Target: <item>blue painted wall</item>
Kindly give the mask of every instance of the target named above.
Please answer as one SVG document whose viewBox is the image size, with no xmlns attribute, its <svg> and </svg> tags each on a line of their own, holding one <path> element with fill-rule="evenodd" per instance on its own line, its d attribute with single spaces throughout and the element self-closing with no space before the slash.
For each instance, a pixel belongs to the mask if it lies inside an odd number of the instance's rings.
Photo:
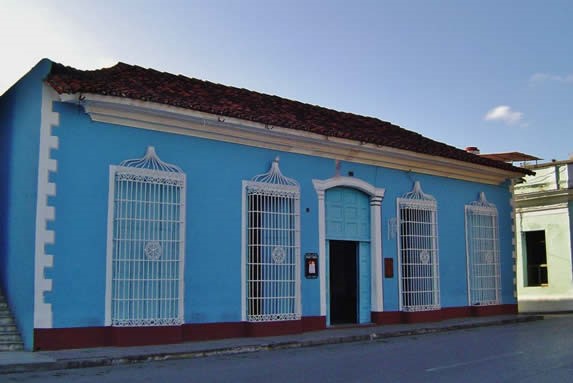
<svg viewBox="0 0 573 383">
<path fill-rule="evenodd" d="M 23 78 L 5 93 L 0 99 L 0 177 L 1 181 L 0 186 L 0 283 L 14 315 L 26 349 L 31 349 L 33 342 L 34 279 L 35 229 L 38 165 L 42 94 L 42 80 L 49 71 L 51 64 L 48 60 L 42 60 Z"/>
<path fill-rule="evenodd" d="M 56 110 L 60 113 L 58 171 L 54 178 L 59 192 L 53 200 L 57 217 L 54 226 L 58 240 L 54 246 L 53 291 L 49 298 L 53 304 L 54 327 L 99 326 L 104 325 L 107 210 L 109 164 L 117 164 L 126 159 L 142 157 L 148 145 L 153 145 L 162 160 L 180 166 L 187 175 L 187 206 L 185 277 L 185 322 L 241 321 L 241 209 L 242 181 L 267 171 L 277 152 L 164 133 L 91 122 L 87 116 L 72 105 L 58 104 Z M 301 227 L 308 228 L 317 226 L 316 195 L 312 186 L 312 177 L 303 156 L 281 154 L 281 169 L 286 176 L 296 175 L 301 184 Z M 318 280 L 302 280 L 304 315 L 319 315 L 319 301 Z M 316 230 L 301 230 L 301 254 L 318 251 Z M 329 169 L 331 161 L 323 161 L 324 170 Z"/>
<path fill-rule="evenodd" d="M 438 221 L 441 303 L 442 307 L 467 306 L 466 253 L 464 228 L 465 222 L 465 205 L 476 200 L 480 191 L 484 191 L 488 200 L 497 206 L 499 215 L 502 286 L 502 303 L 507 304 L 516 303 L 513 293 L 513 261 L 511 257 L 512 245 L 510 196 L 508 184 L 496 185 L 486 185 L 465 181 L 382 168 L 343 162 L 340 173 L 344 175 L 351 171 L 355 176 L 386 190 L 382 206 L 382 257 L 394 259 L 394 278 L 383 279 L 384 309 L 388 311 L 399 310 L 399 300 L 397 244 L 396 239 L 389 231 L 391 220 L 396 219 L 396 199 L 411 191 L 415 180 L 419 181 L 424 192 L 435 197 L 438 205 Z"/>
<path fill-rule="evenodd" d="M 317 197 L 311 179 L 326 179 L 335 175 L 334 160 L 287 153 L 133 128 L 93 122 L 75 105 L 57 104 L 61 120 L 58 130 L 61 145 L 56 155 L 59 167 L 54 179 L 59 192 L 53 200 L 56 210 L 57 219 L 54 224 L 57 240 L 54 246 L 53 292 L 49 298 L 53 305 L 55 327 L 100 326 L 104 325 L 107 207 L 109 164 L 117 164 L 126 159 L 142 157 L 148 145 L 154 145 L 162 160 L 180 166 L 187 175 L 187 208 L 185 276 L 185 321 L 195 323 L 241 321 L 241 182 L 267 171 L 275 156 L 280 155 L 280 168 L 286 176 L 297 179 L 301 186 L 301 254 L 318 251 Z M 464 205 L 477 199 L 479 191 L 485 191 L 489 200 L 498 206 L 500 216 L 503 286 L 503 303 L 515 303 L 513 298 L 509 196 L 507 185 L 491 186 L 345 162 L 341 166 L 341 174 L 354 171 L 354 176 L 387 190 L 382 206 L 383 257 L 392 257 L 397 267 L 396 240 L 388 235 L 388 221 L 396 216 L 396 198 L 410 191 L 415 180 L 419 180 L 425 192 L 434 196 L 438 203 L 439 243 L 442 307 L 467 306 L 466 261 L 464 227 Z M 319 315 L 319 281 L 302 278 L 303 316 Z M 398 310 L 398 279 L 384 279 L 385 310 Z"/>
</svg>

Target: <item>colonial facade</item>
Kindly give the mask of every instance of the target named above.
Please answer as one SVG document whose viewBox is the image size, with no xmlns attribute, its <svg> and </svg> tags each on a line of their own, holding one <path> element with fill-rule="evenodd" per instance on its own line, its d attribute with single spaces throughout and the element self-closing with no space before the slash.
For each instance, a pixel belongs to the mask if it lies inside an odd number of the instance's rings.
<svg viewBox="0 0 573 383">
<path fill-rule="evenodd" d="M 573 237 L 573 159 L 543 163 L 531 166 L 536 174 L 525 177 L 523 182 L 515 186 L 517 243 L 517 280 L 519 311 L 524 312 L 540 312 L 569 311 L 573 310 L 573 275 L 572 271 Z"/>
<path fill-rule="evenodd" d="M 532 172 L 468 153 L 384 121 L 125 64 L 95 71 L 80 71 L 44 59 L 0 98 L 0 123 L 3 184 L 0 283 L 27 348 L 36 350 L 96 346 L 165 343 L 228 337 L 271 335 L 316 330 L 340 324 L 384 324 L 442 319 L 452 317 L 516 312 L 511 196 L 511 180 Z"/>
</svg>

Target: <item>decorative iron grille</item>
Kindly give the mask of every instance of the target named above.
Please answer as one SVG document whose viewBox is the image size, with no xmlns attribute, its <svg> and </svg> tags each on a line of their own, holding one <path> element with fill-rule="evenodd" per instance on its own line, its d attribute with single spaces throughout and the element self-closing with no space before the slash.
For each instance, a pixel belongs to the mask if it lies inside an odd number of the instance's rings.
<svg viewBox="0 0 573 383">
<path fill-rule="evenodd" d="M 111 266 L 108 259 L 108 266 L 111 270 L 108 286 L 110 290 L 110 321 L 112 326 L 153 326 L 181 324 L 183 320 L 183 270 L 185 207 L 185 175 L 179 167 L 162 162 L 157 156 L 153 147 L 149 147 L 144 158 L 123 161 L 119 166 L 110 166 L 110 194 L 114 199 L 110 202 L 112 226 Z"/>
<path fill-rule="evenodd" d="M 403 311 L 428 311 L 440 308 L 439 269 L 438 258 L 437 223 L 437 203 L 433 197 L 423 193 L 418 181 L 416 181 L 413 190 L 397 200 L 397 217 L 400 289 L 400 306 Z"/>
<path fill-rule="evenodd" d="M 481 192 L 478 200 L 465 206 L 466 243 L 467 255 L 468 293 L 470 305 L 488 305 L 499 304 L 501 295 L 500 266 L 498 231 L 498 213 L 496 207 L 486 200 L 485 194 Z"/>
<path fill-rule="evenodd" d="M 247 304 L 247 321 L 275 321 L 300 319 L 300 277 L 299 269 L 300 247 L 300 212 L 299 201 L 300 197 L 299 186 L 297 182 L 281 175 L 277 157 L 274 161 L 269 172 L 255 177 L 250 181 L 245 182 L 247 215 L 247 255 L 246 262 Z"/>
</svg>

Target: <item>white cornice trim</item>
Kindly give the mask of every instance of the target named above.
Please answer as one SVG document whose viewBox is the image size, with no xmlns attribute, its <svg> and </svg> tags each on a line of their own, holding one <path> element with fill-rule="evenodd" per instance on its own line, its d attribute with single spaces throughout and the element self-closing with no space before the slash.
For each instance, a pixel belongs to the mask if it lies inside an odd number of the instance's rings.
<svg viewBox="0 0 573 383">
<path fill-rule="evenodd" d="M 395 169 L 490 184 L 502 184 L 506 179 L 524 176 L 521 172 L 514 172 L 442 157 L 424 154 L 346 139 L 331 137 L 309 132 L 268 125 L 225 116 L 220 116 L 162 104 L 119 97 L 90 94 L 61 94 L 61 101 L 82 105 L 92 120 L 96 121 L 166 132 L 283 151 L 361 163 Z"/>
<path fill-rule="evenodd" d="M 544 201 L 551 200 L 567 202 L 568 201 L 573 201 L 573 189 L 559 189 L 555 190 L 548 190 L 535 192 L 525 193 L 515 193 L 516 204 L 521 204 L 533 201 L 538 201 L 538 203 L 542 203 L 539 201 Z"/>
<path fill-rule="evenodd" d="M 516 208 L 516 214 L 525 216 L 540 215 L 546 215 L 553 214 L 551 215 L 560 214 L 569 214 L 568 205 L 567 203 L 560 203 L 558 204 L 548 205 L 525 207 L 520 207 Z"/>
</svg>

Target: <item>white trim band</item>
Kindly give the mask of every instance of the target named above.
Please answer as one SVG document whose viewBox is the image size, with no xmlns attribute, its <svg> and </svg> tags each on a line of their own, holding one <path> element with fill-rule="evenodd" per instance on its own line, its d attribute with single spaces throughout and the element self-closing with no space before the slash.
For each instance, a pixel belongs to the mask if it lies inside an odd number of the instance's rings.
<svg viewBox="0 0 573 383">
<path fill-rule="evenodd" d="M 515 172 L 453 159 L 356 141 L 275 126 L 229 117 L 224 118 L 212 114 L 156 103 L 119 97 L 90 94 L 61 94 L 61 101 L 82 105 L 93 121 L 97 121 L 197 137 L 301 154 L 344 160 L 383 167 L 497 185 L 509 178 L 523 176 L 522 172 Z"/>
<path fill-rule="evenodd" d="M 58 100 L 58 95 L 52 88 L 43 83 L 42 92 L 42 99 L 40 133 L 38 171 L 36 213 L 35 258 L 34 315 L 34 328 L 53 328 L 52 304 L 46 302 L 45 293 L 52 291 L 52 280 L 45 276 L 45 269 L 53 266 L 53 255 L 46 253 L 46 245 L 55 244 L 55 231 L 47 229 L 47 222 L 55 220 L 56 215 L 55 207 L 48 205 L 48 197 L 56 196 L 56 184 L 49 181 L 49 172 L 57 172 L 57 160 L 50 158 L 51 150 L 58 149 L 59 144 L 58 137 L 53 135 L 52 128 L 59 125 L 59 114 L 53 111 L 53 101 Z"/>
</svg>

